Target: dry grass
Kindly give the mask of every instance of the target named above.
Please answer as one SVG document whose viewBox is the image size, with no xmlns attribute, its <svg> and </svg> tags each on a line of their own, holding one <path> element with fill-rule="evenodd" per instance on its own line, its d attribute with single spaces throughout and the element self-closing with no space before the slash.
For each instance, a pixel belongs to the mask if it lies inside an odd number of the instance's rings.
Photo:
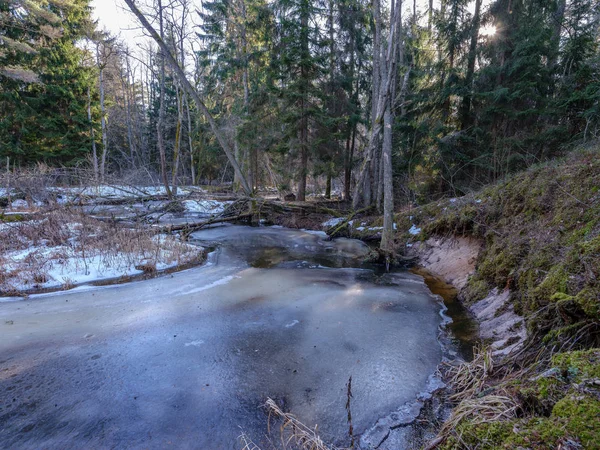
<svg viewBox="0 0 600 450">
<path fill-rule="evenodd" d="M 425 449 L 432 449 L 443 443 L 451 436 L 455 437 L 458 442 L 462 442 L 459 430 L 461 424 L 467 421 L 472 425 L 508 420 L 515 418 L 520 404 L 504 389 L 488 390 L 490 380 L 494 375 L 494 363 L 491 349 L 483 347 L 474 348 L 475 355 L 474 359 L 449 369 L 448 374 L 451 378 L 451 384 L 456 392 L 449 399 L 458 403 L 451 415 L 443 425 L 437 436 Z M 464 448 L 469 448 L 465 444 Z"/>
<path fill-rule="evenodd" d="M 514 418 L 518 408 L 518 404 L 510 397 L 506 395 L 488 395 L 480 398 L 466 399 L 460 402 L 458 406 L 453 411 L 451 416 L 444 424 L 440 432 L 441 436 L 442 435 L 454 432 L 464 420 L 469 420 L 471 425 L 489 422 L 494 422 L 502 420 L 506 420 Z"/>
<path fill-rule="evenodd" d="M 241 450 L 261 450 L 261 448 L 257 445 L 248 437 L 246 433 L 242 431 L 241 435 L 238 438 L 242 444 L 243 446 Z"/>
<path fill-rule="evenodd" d="M 67 287 L 72 287 L 73 282 L 69 277 L 73 271 L 80 273 L 89 274 L 91 270 L 118 272 L 125 273 L 136 267 L 148 274 L 156 272 L 158 266 L 189 264 L 202 258 L 202 249 L 179 242 L 176 238 L 168 236 L 156 236 L 154 232 L 140 227 L 134 228 L 125 228 L 113 223 L 102 222 L 77 211 L 66 208 L 61 208 L 34 214 L 28 221 L 0 224 L 0 295 L 14 294 L 18 291 L 41 288 L 53 278 L 48 274 L 53 270 L 64 268 L 65 278 L 59 281 L 54 277 L 54 286 L 58 282 Z"/>
<path fill-rule="evenodd" d="M 317 426 L 313 429 L 300 422 L 294 415 L 284 412 L 273 400 L 269 398 L 265 405 L 269 413 L 269 434 L 271 426 L 271 420 L 276 419 L 280 424 L 279 426 L 280 430 L 281 444 L 283 449 L 317 450 L 337 450 L 337 448 L 326 444 L 319 436 Z"/>
<path fill-rule="evenodd" d="M 494 363 L 491 348 L 477 347 L 474 350 L 474 357 L 472 361 L 468 362 L 464 362 L 457 366 L 450 367 L 448 374 L 451 379 L 451 383 L 456 393 L 449 398 L 454 401 L 459 401 L 464 399 L 473 397 L 481 393 L 487 381 L 494 371 Z"/>
</svg>

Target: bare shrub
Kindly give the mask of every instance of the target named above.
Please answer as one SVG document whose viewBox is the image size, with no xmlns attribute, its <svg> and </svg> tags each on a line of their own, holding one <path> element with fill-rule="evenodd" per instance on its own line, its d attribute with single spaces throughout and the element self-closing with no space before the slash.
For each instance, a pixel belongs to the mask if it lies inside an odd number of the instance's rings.
<svg viewBox="0 0 600 450">
<path fill-rule="evenodd" d="M 135 268 L 147 274 L 154 274 L 164 267 L 197 262 L 203 258 L 203 249 L 180 242 L 173 237 L 161 235 L 157 236 L 154 231 L 140 227 L 127 229 L 112 222 L 104 222 L 88 216 L 79 211 L 66 208 L 55 208 L 36 214 L 28 221 L 0 225 L 0 256 L 3 262 L 0 274 L 0 293 L 13 292 L 15 287 L 20 286 L 24 289 L 39 287 L 51 281 L 58 282 L 57 274 L 75 278 L 74 272 L 88 275 L 95 271 L 101 273 L 130 274 Z M 63 285 L 70 288 L 75 282 L 69 279 Z"/>
</svg>

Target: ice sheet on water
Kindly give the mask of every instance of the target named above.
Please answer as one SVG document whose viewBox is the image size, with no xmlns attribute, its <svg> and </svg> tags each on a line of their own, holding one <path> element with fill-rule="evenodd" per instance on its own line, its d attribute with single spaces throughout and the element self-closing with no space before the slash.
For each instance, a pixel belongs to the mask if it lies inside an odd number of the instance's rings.
<svg viewBox="0 0 600 450">
<path fill-rule="evenodd" d="M 236 444 L 241 428 L 253 439 L 264 437 L 267 425 L 264 412 L 259 409 L 266 396 L 284 401 L 302 422 L 318 428 L 325 441 L 342 443 L 347 433 L 345 386 L 351 374 L 353 382 L 352 414 L 356 433 L 362 433 L 377 420 L 419 396 L 442 357 L 437 337 L 440 308 L 420 278 L 408 273 L 395 277 L 392 284 L 379 284 L 364 276 L 366 270 L 350 269 L 249 268 L 225 257 L 212 264 L 163 278 L 101 290 L 49 296 L 26 306 L 6 302 L 0 310 L 0 323 L 12 320 L 13 324 L 3 328 L 0 353 L 20 368 L 20 375 L 6 382 L 16 390 L 0 392 L 0 400 L 18 398 L 9 408 L 26 408 L 30 401 L 40 405 L 26 417 L 32 423 L 44 424 L 26 435 L 31 447 L 150 447 L 157 442 L 175 441 L 183 448 L 230 448 Z M 248 228 L 246 233 L 233 226 L 205 230 L 211 235 L 238 244 L 241 240 L 254 245 L 293 242 L 321 248 L 328 243 L 317 236 L 294 230 Z M 3 443 L 15 449 L 22 438 L 23 420 L 13 414 L 3 425 Z M 361 246 L 350 240 L 338 240 L 334 251 L 356 251 Z M 26 377 L 30 386 L 23 396 L 19 382 Z M 111 423 L 114 432 L 102 433 L 102 423 Z M 132 412 L 132 404 L 140 408 L 144 421 Z M 189 423 L 204 425 L 189 434 Z M 53 411 L 53 421 L 43 421 L 48 410 Z M 34 366 L 28 349 L 36 349 Z M 96 414 L 89 414 L 90 410 L 102 412 L 101 424 Z M 65 423 L 72 423 L 76 428 L 61 427 Z M 92 430 L 84 438 L 80 430 Z"/>
</svg>

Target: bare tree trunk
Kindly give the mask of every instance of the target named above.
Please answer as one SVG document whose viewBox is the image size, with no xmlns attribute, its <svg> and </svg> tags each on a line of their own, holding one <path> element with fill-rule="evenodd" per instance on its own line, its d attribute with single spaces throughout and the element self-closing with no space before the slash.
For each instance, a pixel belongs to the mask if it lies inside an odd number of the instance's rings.
<svg viewBox="0 0 600 450">
<path fill-rule="evenodd" d="M 234 135 L 233 141 L 234 151 L 234 157 L 239 161 L 243 161 L 243 159 L 240 154 L 240 149 L 238 141 L 237 136 Z M 240 184 L 240 180 L 238 174 L 234 173 L 233 187 L 236 192 L 239 188 Z M 235 129 L 234 132 L 235 134 Z"/>
<path fill-rule="evenodd" d="M 168 47 L 162 38 L 150 24 L 146 18 L 136 6 L 134 0 L 124 0 L 131 10 L 136 16 L 140 22 L 160 47 L 163 55 L 167 60 L 185 90 L 194 100 L 200 110 L 206 118 L 210 126 L 212 131 L 231 164 L 240 177 L 243 189 L 247 195 L 252 196 L 253 193 L 241 171 L 239 165 L 225 139 L 222 135 L 212 115 L 200 97 L 198 93 L 188 80 L 183 70 L 178 64 L 169 51 Z"/>
<path fill-rule="evenodd" d="M 240 0 L 241 17 L 243 22 L 240 30 L 241 44 L 242 49 L 243 70 L 242 77 L 244 93 L 244 115 L 248 118 L 249 110 L 249 97 L 250 93 L 248 63 L 248 46 L 246 30 L 247 13 L 245 0 Z M 253 191 L 256 188 L 258 180 L 258 172 L 257 174 L 258 160 L 257 151 L 254 146 L 250 146 L 247 150 L 248 160 L 248 183 Z"/>
<path fill-rule="evenodd" d="M 174 148 L 172 176 L 172 187 L 173 195 L 177 197 L 178 183 L 178 177 L 180 161 L 181 145 L 182 135 L 183 113 L 183 102 L 182 97 L 183 93 L 178 90 L 177 95 L 178 119 L 177 117 L 176 131 L 175 144 Z"/>
<path fill-rule="evenodd" d="M 133 132 L 131 120 L 132 115 L 131 110 L 130 89 L 129 91 L 130 84 L 130 80 L 129 65 L 127 62 L 127 75 L 126 79 L 122 78 L 122 86 L 124 93 L 124 97 L 126 116 L 126 120 L 128 140 L 129 147 L 130 153 L 130 160 L 131 168 L 133 169 L 135 165 L 135 144 L 133 136 Z"/>
<path fill-rule="evenodd" d="M 397 57 L 397 39 L 399 27 L 398 19 L 401 17 L 399 10 L 401 3 L 399 0 L 398 5 L 393 9 L 391 15 L 392 19 L 387 44 L 386 61 L 390 62 L 386 66 L 386 72 L 382 78 L 377 101 L 377 112 L 375 116 L 371 118 L 371 128 L 369 140 L 364 161 L 363 162 L 353 194 L 353 208 L 357 209 L 361 204 L 366 205 L 371 203 L 364 203 L 364 197 L 361 197 L 361 191 L 369 181 L 371 162 L 378 147 L 378 140 L 382 129 L 383 115 L 389 103 L 389 98 L 391 91 L 391 86 L 394 78 L 393 74 L 396 67 L 395 61 Z"/>
<path fill-rule="evenodd" d="M 432 29 L 433 17 L 433 0 L 429 0 L 428 19 L 428 30 L 430 33 Z"/>
<path fill-rule="evenodd" d="M 300 131 L 300 164 L 298 176 L 298 201 L 305 201 L 306 197 L 307 176 L 308 160 L 308 151 L 307 147 L 308 143 L 308 119 L 305 117 L 304 102 L 303 100 L 302 114 L 303 116 L 301 120 Z"/>
<path fill-rule="evenodd" d="M 298 175 L 298 194 L 297 199 L 304 202 L 306 198 L 306 190 L 308 166 L 308 129 L 307 104 L 308 88 L 307 84 L 308 74 L 305 64 L 302 64 L 300 77 L 302 81 L 301 96 L 301 113 L 300 128 L 299 132 L 300 136 L 300 165 Z M 309 19 L 308 0 L 303 0 L 301 8 L 301 48 L 302 58 L 309 57 L 309 48 L 308 23 Z"/>
<path fill-rule="evenodd" d="M 381 153 L 378 159 L 378 172 L 376 188 L 376 207 L 378 212 L 383 212 L 384 183 L 384 168 L 383 153 Z M 384 115 L 384 140 L 385 138 L 385 113 Z"/>
<path fill-rule="evenodd" d="M 100 170 L 101 181 L 104 182 L 106 166 L 106 162 L 108 151 L 108 140 L 106 120 L 105 90 L 104 81 L 104 63 L 100 66 L 99 75 L 100 105 L 101 109 L 101 122 L 102 144 L 103 147 L 102 152 Z M 98 53 L 98 59 L 100 57 Z M 98 60 L 100 65 L 100 59 L 99 60 Z"/>
<path fill-rule="evenodd" d="M 398 71 L 397 67 L 403 55 L 401 39 L 402 39 L 401 33 L 402 19 L 401 15 L 402 7 L 402 0 L 396 0 L 396 46 L 393 52 L 393 59 L 388 59 L 387 64 L 392 65 L 391 69 L 388 73 L 391 78 L 390 94 L 388 98 L 389 103 L 385 109 L 384 118 L 383 146 L 382 151 L 384 220 L 380 249 L 385 253 L 388 261 L 390 256 L 394 250 L 394 196 L 393 177 L 392 154 L 393 125 L 395 105 L 395 95 L 396 75 Z M 416 5 L 415 10 L 416 15 Z"/>
<path fill-rule="evenodd" d="M 348 122 L 348 133 L 344 156 L 344 200 L 349 201 L 351 194 L 352 168 L 356 128 L 357 126 L 355 118 L 351 116 Z M 356 78 L 356 86 L 353 93 L 351 88 L 350 96 L 352 99 L 353 111 L 357 106 L 360 89 L 359 78 L 361 77 L 355 77 L 356 69 L 356 58 L 355 56 L 356 50 L 355 31 L 354 22 L 351 22 L 352 26 L 350 34 L 350 75 L 351 81 Z M 361 68 L 360 57 L 359 59 L 359 73 Z"/>
<path fill-rule="evenodd" d="M 471 103 L 473 87 L 473 83 L 476 57 L 477 43 L 479 35 L 480 19 L 480 13 L 482 0 L 476 0 L 475 5 L 475 12 L 474 12 L 468 58 L 467 71 L 465 79 L 465 85 L 467 93 L 462 100 L 460 111 L 460 115 L 461 129 L 465 129 L 469 127 L 471 123 L 470 113 L 471 111 Z"/>
<path fill-rule="evenodd" d="M 159 118 L 157 124 L 157 140 L 159 153 L 160 163 L 161 178 L 167 194 L 168 198 L 172 200 L 172 194 L 167 177 L 166 160 L 166 152 L 164 140 L 165 100 L 165 53 L 169 50 L 166 48 L 160 48 L 160 77 Z M 160 35 L 161 42 L 163 40 L 164 36 L 163 9 L 162 0 L 158 0 L 158 11 Z"/>
<path fill-rule="evenodd" d="M 92 144 L 92 158 L 94 174 L 94 180 L 97 184 L 99 176 L 98 167 L 98 162 L 97 149 L 96 145 L 94 124 L 93 123 L 91 109 L 91 97 L 90 90 L 89 86 L 87 90 L 88 102 L 88 118 L 90 125 L 90 129 Z"/>
<path fill-rule="evenodd" d="M 354 122 L 350 144 L 347 163 L 345 170 L 345 189 L 344 198 L 346 201 L 350 200 L 351 196 L 352 169 L 354 157 L 356 140 L 357 124 Z"/>
<path fill-rule="evenodd" d="M 192 185 L 196 185 L 196 176 L 194 156 L 193 147 L 193 131 L 190 110 L 189 103 L 185 94 L 184 93 L 183 99 L 184 97 L 187 119 L 188 137 L 188 141 L 190 156 L 190 170 Z"/>
<path fill-rule="evenodd" d="M 392 120 L 391 105 L 388 105 L 384 114 L 384 123 L 383 138 L 382 159 L 383 173 L 384 221 L 382 235 L 380 246 L 381 250 L 387 253 L 392 253 L 393 249 L 393 238 L 394 234 L 393 225 L 394 212 L 392 158 Z"/>
<path fill-rule="evenodd" d="M 375 32 L 373 46 L 373 62 L 372 83 L 371 120 L 374 121 L 378 113 L 377 106 L 380 93 L 382 74 L 381 62 L 382 44 L 381 35 L 382 31 L 381 16 L 381 9 L 380 0 L 373 0 L 373 15 L 375 28 Z M 362 191 L 363 196 L 362 201 L 364 205 L 372 204 L 373 198 L 373 188 L 375 185 L 375 172 L 377 169 L 377 155 L 380 144 L 378 134 L 374 138 L 372 154 L 367 156 L 370 160 L 367 177 L 363 182 Z"/>
</svg>

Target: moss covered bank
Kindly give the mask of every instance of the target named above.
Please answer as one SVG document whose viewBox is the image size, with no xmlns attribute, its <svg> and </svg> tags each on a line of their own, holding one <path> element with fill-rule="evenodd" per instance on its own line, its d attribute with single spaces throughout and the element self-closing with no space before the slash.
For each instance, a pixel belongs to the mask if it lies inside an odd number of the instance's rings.
<svg viewBox="0 0 600 450">
<path fill-rule="evenodd" d="M 475 360 L 452 369 L 455 409 L 435 443 L 438 448 L 467 448 L 600 449 L 600 148 L 595 146 L 575 151 L 566 159 L 539 166 L 465 197 L 440 201 L 400 213 L 397 218 L 398 230 L 413 230 L 398 234 L 398 242 L 406 253 L 416 255 L 435 273 L 437 267 L 444 268 L 444 258 L 456 262 L 465 241 L 478 251 L 461 265 L 472 268 L 454 280 L 442 271 L 438 273 L 456 284 L 460 291 L 459 298 L 480 320 L 484 345 Z M 433 258 L 431 249 L 439 251 Z"/>
</svg>

